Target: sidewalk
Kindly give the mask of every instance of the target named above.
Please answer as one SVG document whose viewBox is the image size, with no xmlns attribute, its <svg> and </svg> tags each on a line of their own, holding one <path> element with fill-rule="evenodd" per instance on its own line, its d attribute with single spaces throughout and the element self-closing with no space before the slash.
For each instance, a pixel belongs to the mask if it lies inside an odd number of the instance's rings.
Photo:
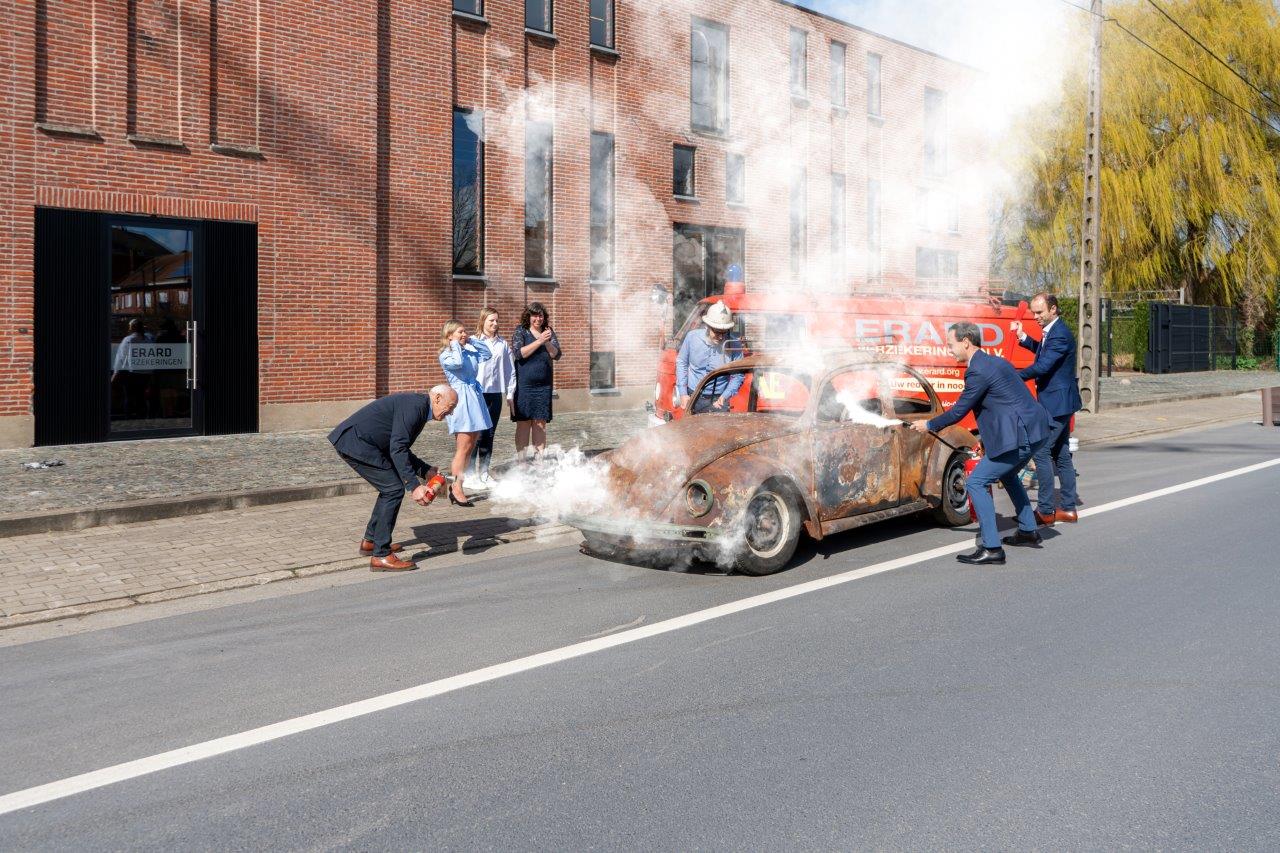
<svg viewBox="0 0 1280 853">
<path fill-rule="evenodd" d="M 352 569 L 366 570 L 368 560 L 357 555 L 358 538 L 371 505 L 372 492 L 365 493 L 63 532 L 41 533 L 0 538 L 0 628 L 324 573 Z M 407 503 L 395 534 L 424 570 L 431 568 L 431 555 L 460 551 L 482 551 L 504 543 L 571 532 L 566 528 L 493 514 L 487 501 L 479 500 L 473 509 L 455 507 L 442 500 L 425 510 Z M 1198 426 L 1259 418 L 1260 404 L 1257 395 L 1127 407 L 1078 417 L 1077 430 L 1083 453 L 1096 444 Z M 632 413 L 615 416 L 630 423 L 644 420 Z"/>
</svg>

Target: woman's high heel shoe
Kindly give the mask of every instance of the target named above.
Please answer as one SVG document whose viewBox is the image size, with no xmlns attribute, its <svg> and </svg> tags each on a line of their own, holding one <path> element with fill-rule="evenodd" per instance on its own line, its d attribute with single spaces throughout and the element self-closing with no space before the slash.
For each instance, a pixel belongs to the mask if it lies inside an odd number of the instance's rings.
<svg viewBox="0 0 1280 853">
<path fill-rule="evenodd" d="M 462 507 L 473 507 L 475 506 L 474 502 L 469 499 L 467 500 L 460 500 L 456 497 L 451 489 L 449 489 L 448 494 L 451 505 L 456 505 Z"/>
</svg>

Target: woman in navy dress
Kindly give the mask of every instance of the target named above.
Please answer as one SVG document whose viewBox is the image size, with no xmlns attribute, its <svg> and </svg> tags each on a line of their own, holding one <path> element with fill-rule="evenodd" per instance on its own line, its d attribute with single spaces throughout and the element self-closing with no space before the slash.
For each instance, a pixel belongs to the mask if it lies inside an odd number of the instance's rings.
<svg viewBox="0 0 1280 853">
<path fill-rule="evenodd" d="M 492 358 L 490 347 L 471 343 L 466 327 L 457 320 L 450 320 L 444 325 L 442 344 L 439 360 L 449 384 L 458 395 L 458 405 L 447 418 L 449 431 L 456 436 L 456 448 L 452 464 L 453 479 L 449 494 L 451 503 L 472 506 L 462 487 L 465 467 L 480 434 L 490 428 L 492 424 L 477 377 L 477 365 Z"/>
<path fill-rule="evenodd" d="M 511 347 L 516 365 L 516 388 L 511 407 L 511 419 L 516 422 L 516 449 L 518 458 L 523 457 L 525 449 L 532 445 L 534 455 L 542 453 L 546 444 L 546 423 L 552 420 L 553 362 L 559 359 L 561 354 L 558 340 L 550 325 L 548 312 L 540 302 L 532 302 L 524 309 L 520 326 L 513 332 Z"/>
</svg>

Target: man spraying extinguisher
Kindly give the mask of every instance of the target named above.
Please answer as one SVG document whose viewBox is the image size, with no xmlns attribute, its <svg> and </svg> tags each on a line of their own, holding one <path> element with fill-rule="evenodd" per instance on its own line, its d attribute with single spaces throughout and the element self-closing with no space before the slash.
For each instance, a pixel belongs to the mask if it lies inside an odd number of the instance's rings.
<svg viewBox="0 0 1280 853">
<path fill-rule="evenodd" d="M 959 321 L 947 330 L 947 346 L 957 359 L 966 363 L 964 390 L 955 404 L 943 414 L 931 419 L 911 422 L 911 428 L 921 432 L 935 432 L 958 422 L 971 411 L 975 414 L 986 455 L 966 479 L 966 490 L 977 515 L 981 533 L 981 546 L 971 552 L 957 555 L 958 562 L 978 565 L 1003 564 L 1007 561 L 1003 544 L 1038 546 L 1041 541 L 1031 503 L 1017 473 L 1049 437 L 1048 417 L 1007 360 L 989 355 L 981 350 L 981 333 L 977 324 Z M 1018 531 L 1013 535 L 1000 539 L 993 498 L 986 487 L 999 480 L 1009 495 L 1017 512 Z"/>
</svg>

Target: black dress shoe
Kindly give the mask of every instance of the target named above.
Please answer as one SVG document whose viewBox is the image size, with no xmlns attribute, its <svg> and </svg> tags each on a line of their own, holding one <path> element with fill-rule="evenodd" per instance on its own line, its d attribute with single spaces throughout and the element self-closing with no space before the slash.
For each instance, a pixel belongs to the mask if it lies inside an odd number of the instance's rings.
<svg viewBox="0 0 1280 853">
<path fill-rule="evenodd" d="M 1002 537 L 1002 541 L 1005 545 L 1018 546 L 1028 546 L 1039 547 L 1042 542 L 1042 536 L 1036 531 L 1024 531 L 1020 529 L 1013 535 Z"/>
<path fill-rule="evenodd" d="M 1005 553 L 1003 548 L 990 549 L 981 547 L 972 552 L 959 554 L 956 558 L 961 563 L 977 565 L 1002 565 L 1006 563 Z"/>
</svg>

